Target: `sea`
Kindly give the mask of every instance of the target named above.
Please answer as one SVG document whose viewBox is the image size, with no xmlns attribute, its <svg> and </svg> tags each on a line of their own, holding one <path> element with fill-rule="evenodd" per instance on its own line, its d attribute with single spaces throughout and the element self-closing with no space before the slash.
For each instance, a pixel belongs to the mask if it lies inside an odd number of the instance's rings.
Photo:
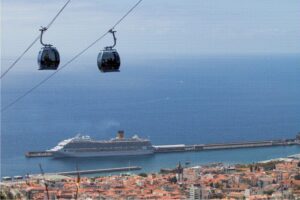
<svg viewBox="0 0 300 200">
<path fill-rule="evenodd" d="M 97 139 L 109 139 L 115 137 L 118 130 L 124 130 L 127 137 L 135 135 L 150 139 L 154 145 L 171 144 L 197 144 L 294 138 L 300 130 L 300 55 L 292 54 L 276 55 L 219 55 L 147 57 L 122 57 L 121 71 L 117 73 L 100 73 L 97 67 L 95 58 L 84 57 L 74 61 L 41 86 L 12 106 L 1 113 L 1 176 L 9 176 L 39 173 L 39 162 L 46 172 L 73 171 L 77 164 L 81 170 L 100 168 L 142 166 L 141 172 L 157 172 L 162 168 L 170 168 L 176 166 L 178 162 L 196 165 L 219 162 L 230 164 L 237 163 L 251 163 L 300 153 L 300 146 L 257 148 L 207 151 L 199 152 L 171 153 L 132 157 L 80 158 L 55 159 L 51 158 L 27 158 L 23 155 L 28 151 L 47 150 L 57 145 L 60 141 L 74 136 L 79 133 Z M 1 82 L 1 103 L 3 108 L 53 72 L 51 71 L 38 71 L 35 58 L 24 58 Z M 4 70 L 13 60 L 3 58 L 2 65 Z M 69 59 L 64 58 L 62 64 Z"/>
</svg>

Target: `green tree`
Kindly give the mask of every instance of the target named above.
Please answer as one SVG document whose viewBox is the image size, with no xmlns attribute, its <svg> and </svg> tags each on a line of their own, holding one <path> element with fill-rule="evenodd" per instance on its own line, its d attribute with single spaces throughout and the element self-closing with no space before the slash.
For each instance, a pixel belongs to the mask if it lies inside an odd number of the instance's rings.
<svg viewBox="0 0 300 200">
<path fill-rule="evenodd" d="M 270 190 L 262 192 L 267 195 L 272 195 L 274 191 L 273 190 Z"/>
<path fill-rule="evenodd" d="M 300 180 L 300 174 L 296 174 L 298 175 L 295 175 L 295 178 L 294 176 L 295 180 Z"/>
<path fill-rule="evenodd" d="M 2 191 L 0 191 L 0 199 L 7 199 L 7 198 L 4 192 Z"/>
<path fill-rule="evenodd" d="M 168 179 L 168 181 L 172 183 L 177 183 L 177 179 L 176 176 L 174 176 Z"/>
<path fill-rule="evenodd" d="M 147 174 L 142 172 L 142 173 L 137 174 L 142 177 L 147 177 L 148 175 Z"/>
</svg>

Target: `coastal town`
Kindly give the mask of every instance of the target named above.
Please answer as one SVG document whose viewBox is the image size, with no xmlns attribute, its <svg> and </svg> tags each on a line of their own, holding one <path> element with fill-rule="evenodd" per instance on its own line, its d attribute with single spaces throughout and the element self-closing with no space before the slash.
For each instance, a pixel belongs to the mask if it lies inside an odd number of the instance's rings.
<svg viewBox="0 0 300 200">
<path fill-rule="evenodd" d="M 8 180 L 1 181 L 1 199 L 27 199 L 40 200 L 49 199 L 53 200 L 58 199 L 138 199 L 226 199 L 247 199 L 251 200 L 266 199 L 300 199 L 300 162 L 299 155 L 295 155 L 288 158 L 277 159 L 268 161 L 248 164 L 236 164 L 232 165 L 219 163 L 215 163 L 198 166 L 191 166 L 187 163 L 182 164 L 180 163 L 172 169 L 163 169 L 158 173 L 124 173 L 116 175 L 109 175 L 94 177 L 85 177 L 79 174 L 76 176 L 67 176 L 52 174 L 29 176 L 24 179 Z"/>
<path fill-rule="evenodd" d="M 1 11 L 0 130 L 0 200 L 226 200 L 300 200 L 300 23 L 300 0 L 278 1 L 240 0 L 193 0 L 189 1 L 171 0 L 158 1 L 132 0 L 113 1 L 109 0 L 54 0 L 50 1 L 32 0 L 3 0 L 0 4 Z"/>
</svg>

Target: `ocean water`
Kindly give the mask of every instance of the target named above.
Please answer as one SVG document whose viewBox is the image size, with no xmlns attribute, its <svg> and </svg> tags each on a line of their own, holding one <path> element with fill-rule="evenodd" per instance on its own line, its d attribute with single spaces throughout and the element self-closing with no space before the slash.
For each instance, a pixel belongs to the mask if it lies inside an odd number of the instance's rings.
<svg viewBox="0 0 300 200">
<path fill-rule="evenodd" d="M 38 163 L 42 163 L 46 172 L 75 170 L 76 162 L 81 169 L 88 169 L 137 165 L 142 166 L 143 171 L 157 171 L 163 167 L 171 167 L 180 161 L 189 161 L 193 164 L 216 162 L 235 163 L 240 162 L 245 163 L 285 156 L 300 152 L 300 146 L 280 147 L 181 153 L 158 154 L 144 157 L 59 159 L 47 158 L 25 158 L 24 153 L 30 151 L 50 149 L 60 141 L 80 133 L 99 139 L 108 139 L 115 136 L 117 130 L 124 130 L 127 136 L 137 135 L 149 138 L 153 144 L 193 144 L 289 138 L 294 138 L 300 128 L 300 55 L 262 55 L 240 56 L 215 56 L 155 58 L 123 58 L 121 72 L 103 74 L 98 71 L 94 58 L 79 59 L 56 75 L 44 85 L 1 114 L 1 176 L 21 175 L 39 172 Z M 46 71 L 37 71 L 35 59 L 23 59 L 25 60 L 1 81 L 1 102 L 3 107 L 52 72 Z M 7 66 L 12 60 L 3 60 L 2 65 Z"/>
</svg>

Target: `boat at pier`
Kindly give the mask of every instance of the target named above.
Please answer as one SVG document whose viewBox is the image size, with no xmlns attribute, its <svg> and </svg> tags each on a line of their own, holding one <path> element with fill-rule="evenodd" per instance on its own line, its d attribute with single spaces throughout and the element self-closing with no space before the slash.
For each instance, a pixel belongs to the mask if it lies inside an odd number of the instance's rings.
<svg viewBox="0 0 300 200">
<path fill-rule="evenodd" d="M 94 157 L 117 156 L 122 156 L 141 155 L 154 154 L 154 148 L 149 140 L 140 138 L 136 135 L 131 138 L 124 138 L 124 131 L 119 131 L 116 138 L 113 138 L 109 140 L 95 140 L 88 136 L 84 136 L 78 135 L 73 138 L 68 139 L 61 141 L 58 145 L 51 149 L 47 151 L 51 153 L 53 157 Z"/>
</svg>

